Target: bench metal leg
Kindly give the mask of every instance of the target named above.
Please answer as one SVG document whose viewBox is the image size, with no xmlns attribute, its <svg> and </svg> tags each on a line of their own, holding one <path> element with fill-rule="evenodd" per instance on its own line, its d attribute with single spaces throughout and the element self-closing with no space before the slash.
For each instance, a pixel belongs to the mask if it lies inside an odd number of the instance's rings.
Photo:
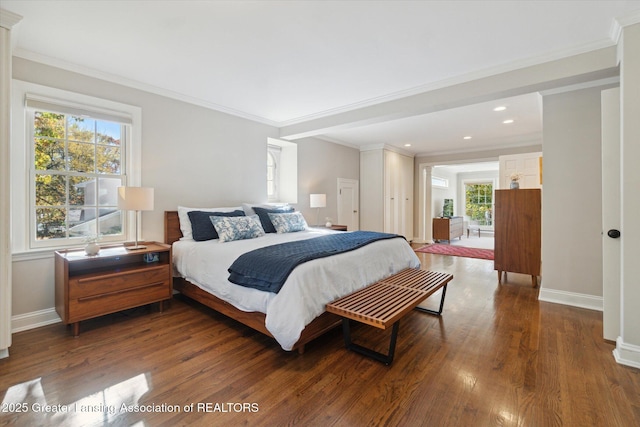
<svg viewBox="0 0 640 427">
<path fill-rule="evenodd" d="M 445 297 L 446 295 L 447 283 L 443 286 L 441 299 L 439 309 L 438 311 L 428 309 L 418 306 L 415 307 L 416 310 L 430 314 L 434 315 L 439 316 L 442 314 Z"/>
<path fill-rule="evenodd" d="M 394 357 L 398 331 L 399 327 L 399 321 L 393 324 L 388 354 L 386 355 L 356 344 L 351 341 L 350 330 L 350 319 L 343 317 L 342 321 L 345 346 L 348 349 L 388 365 L 392 363 Z"/>
</svg>

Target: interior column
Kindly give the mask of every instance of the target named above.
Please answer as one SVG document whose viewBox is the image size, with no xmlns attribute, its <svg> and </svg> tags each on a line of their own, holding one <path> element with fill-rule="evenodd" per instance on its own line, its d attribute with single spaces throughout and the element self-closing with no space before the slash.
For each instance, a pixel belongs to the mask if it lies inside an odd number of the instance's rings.
<svg viewBox="0 0 640 427">
<path fill-rule="evenodd" d="M 1 125 L 0 130 L 0 358 L 8 357 L 11 343 L 11 290 L 12 286 L 11 273 L 12 262 L 11 251 L 11 223 L 10 196 L 11 180 L 10 155 L 11 121 L 11 78 L 12 74 L 11 29 L 22 19 L 19 15 L 0 9 L 0 121 Z"/>
<path fill-rule="evenodd" d="M 640 222 L 637 217 L 640 210 L 640 169 L 636 163 L 640 156 L 640 99 L 640 23 L 623 27 L 622 33 L 620 82 L 621 104 L 621 154 L 622 174 L 621 191 L 622 213 L 621 246 L 622 261 L 621 282 L 621 304 L 620 335 L 617 339 L 614 355 L 618 363 L 640 368 L 640 311 L 637 306 L 640 299 L 640 249 L 637 244 L 640 239 Z"/>
</svg>

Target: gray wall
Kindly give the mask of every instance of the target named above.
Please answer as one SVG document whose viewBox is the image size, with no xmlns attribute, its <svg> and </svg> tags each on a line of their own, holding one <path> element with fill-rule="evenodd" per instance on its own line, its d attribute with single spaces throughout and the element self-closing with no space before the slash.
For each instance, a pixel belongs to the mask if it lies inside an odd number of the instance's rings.
<svg viewBox="0 0 640 427">
<path fill-rule="evenodd" d="M 602 228 L 601 173 L 601 91 L 600 87 L 547 96 L 543 97 L 543 152 L 544 166 L 542 243 L 543 241 L 542 285 L 546 289 L 597 296 L 602 296 L 602 257 L 601 232 Z"/>
<path fill-rule="evenodd" d="M 145 239 L 162 241 L 163 237 L 163 210 L 176 210 L 178 205 L 193 206 L 223 206 L 266 201 L 266 145 L 268 137 L 279 137 L 277 128 L 191 104 L 63 70 L 19 58 L 14 58 L 13 78 L 21 80 L 141 107 L 142 111 L 142 186 L 155 187 L 155 211 L 142 213 L 142 235 Z M 299 206 L 309 220 L 309 192 L 325 192 L 327 196 L 327 212 L 323 216 L 337 217 L 336 192 L 338 177 L 357 179 L 359 175 L 359 150 L 313 139 L 299 140 L 298 156 Z M 14 317 L 42 310 L 49 311 L 44 317 L 51 316 L 51 310 L 54 306 L 54 281 L 52 252 L 33 256 L 14 256 L 13 268 L 12 309 Z M 13 165 L 19 168 L 27 165 Z"/>
<path fill-rule="evenodd" d="M 318 216 L 321 224 L 325 223 L 324 218 L 331 217 L 333 223 L 337 223 L 338 219 L 337 202 L 338 195 L 337 178 L 359 180 L 360 154 L 359 150 L 313 138 L 306 138 L 297 141 L 298 147 L 298 208 L 303 214 L 310 225 L 314 225 Z M 309 208 L 310 201 L 308 195 L 313 193 L 322 193 L 326 194 L 327 207 L 320 209 L 319 215 L 317 209 Z"/>
</svg>

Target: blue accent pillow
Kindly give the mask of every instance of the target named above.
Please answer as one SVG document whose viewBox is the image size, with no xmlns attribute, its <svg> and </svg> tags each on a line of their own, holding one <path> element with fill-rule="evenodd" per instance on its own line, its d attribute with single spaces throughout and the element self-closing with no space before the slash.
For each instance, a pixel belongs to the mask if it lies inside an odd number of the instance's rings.
<svg viewBox="0 0 640 427">
<path fill-rule="evenodd" d="M 188 214 L 192 229 L 193 239 L 197 241 L 205 241 L 219 238 L 218 234 L 215 229 L 210 219 L 211 216 L 235 217 L 244 216 L 244 212 L 241 210 L 237 210 L 230 212 L 218 212 L 196 211 L 189 211 Z"/>
<path fill-rule="evenodd" d="M 278 234 L 302 231 L 306 230 L 308 226 L 301 212 L 292 212 L 290 213 L 268 213 L 269 217 L 275 229 Z"/>
<path fill-rule="evenodd" d="M 265 234 L 257 215 L 253 215 L 251 216 L 233 217 L 211 216 L 210 220 L 219 235 L 219 240 L 221 243 L 229 241 L 248 239 L 251 239 L 263 236 Z"/>
<path fill-rule="evenodd" d="M 265 233 L 276 233 L 276 230 L 272 222 L 269 217 L 269 213 L 289 213 L 294 211 L 294 207 L 286 206 L 288 207 L 274 208 L 270 209 L 259 207 L 252 207 L 259 218 Z"/>
</svg>

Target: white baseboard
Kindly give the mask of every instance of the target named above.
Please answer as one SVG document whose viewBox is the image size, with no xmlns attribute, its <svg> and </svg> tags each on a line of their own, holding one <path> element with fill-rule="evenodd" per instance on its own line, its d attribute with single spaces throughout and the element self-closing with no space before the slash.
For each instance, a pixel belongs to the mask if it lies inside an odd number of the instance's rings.
<svg viewBox="0 0 640 427">
<path fill-rule="evenodd" d="M 41 310 L 29 313 L 18 315 L 12 317 L 12 333 L 19 332 L 60 322 L 62 322 L 54 307 L 49 309 Z"/>
<path fill-rule="evenodd" d="M 603 311 L 603 298 L 591 295 L 555 290 L 552 289 L 540 288 L 538 299 L 541 301 L 554 303 L 589 309 L 599 311 Z"/>
<path fill-rule="evenodd" d="M 9 349 L 4 349 L 0 350 L 0 359 L 6 358 L 9 357 Z"/>
<path fill-rule="evenodd" d="M 640 369 L 640 346 L 633 345 L 625 343 L 624 342 L 622 337 L 618 337 L 616 341 L 616 349 L 613 350 L 613 354 L 615 359 L 617 363 L 628 366 L 634 367 Z"/>
</svg>

